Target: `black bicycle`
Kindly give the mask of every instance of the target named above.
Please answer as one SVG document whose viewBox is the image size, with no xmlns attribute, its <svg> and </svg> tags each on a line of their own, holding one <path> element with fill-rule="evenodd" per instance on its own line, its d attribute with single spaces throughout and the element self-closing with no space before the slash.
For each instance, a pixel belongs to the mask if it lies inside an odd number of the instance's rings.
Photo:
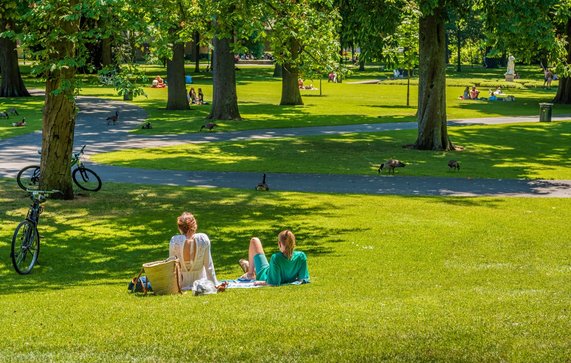
<svg viewBox="0 0 571 363">
<path fill-rule="evenodd" d="M 81 189 L 95 192 L 101 189 L 102 185 L 100 177 L 92 170 L 85 167 L 81 159 L 81 156 L 84 152 L 86 145 L 84 145 L 79 152 L 74 152 L 71 161 L 71 166 L 76 168 L 72 172 L 72 178 L 75 184 Z M 17 175 L 17 182 L 20 188 L 24 190 L 34 190 L 39 187 L 40 175 L 40 166 L 35 165 L 31 165 L 21 169 Z"/>
<path fill-rule="evenodd" d="M 43 211 L 43 206 L 40 204 L 46 201 L 48 194 L 61 193 L 57 190 L 49 191 L 29 190 L 30 196 L 32 203 L 29 209 L 25 220 L 19 223 L 15 230 L 12 238 L 11 251 L 11 257 L 14 268 L 20 274 L 26 274 L 30 273 L 32 269 L 37 262 L 40 250 L 40 236 L 37 229 L 40 215 Z"/>
</svg>

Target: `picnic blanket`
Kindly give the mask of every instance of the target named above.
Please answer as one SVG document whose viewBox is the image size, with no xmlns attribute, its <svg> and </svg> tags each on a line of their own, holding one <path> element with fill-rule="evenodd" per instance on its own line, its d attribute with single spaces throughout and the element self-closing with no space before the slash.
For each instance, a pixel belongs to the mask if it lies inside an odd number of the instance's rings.
<svg viewBox="0 0 571 363">
<path fill-rule="evenodd" d="M 237 278 L 239 279 L 231 280 L 225 280 L 222 282 L 228 282 L 227 289 L 232 288 L 257 288 L 266 286 L 268 285 L 254 285 L 255 280 L 243 279 Z M 309 283 L 305 281 L 295 281 L 289 284 L 290 285 L 299 285 L 307 283 Z M 288 284 L 283 284 L 286 285 Z"/>
</svg>

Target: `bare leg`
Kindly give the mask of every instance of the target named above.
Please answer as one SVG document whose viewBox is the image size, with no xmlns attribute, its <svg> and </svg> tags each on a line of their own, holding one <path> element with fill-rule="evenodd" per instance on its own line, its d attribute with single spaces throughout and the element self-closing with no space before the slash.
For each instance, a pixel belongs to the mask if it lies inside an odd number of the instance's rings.
<svg viewBox="0 0 571 363">
<path fill-rule="evenodd" d="M 255 237 L 254 237 L 250 240 L 249 251 L 248 261 L 249 263 L 248 270 L 246 274 L 248 278 L 255 278 L 255 273 L 254 256 L 258 254 L 264 254 L 263 247 L 261 242 L 259 238 Z"/>
</svg>

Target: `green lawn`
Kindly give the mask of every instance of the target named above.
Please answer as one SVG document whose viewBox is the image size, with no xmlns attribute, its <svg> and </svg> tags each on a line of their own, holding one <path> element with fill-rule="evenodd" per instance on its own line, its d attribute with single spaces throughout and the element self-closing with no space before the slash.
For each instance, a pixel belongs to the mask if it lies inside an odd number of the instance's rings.
<svg viewBox="0 0 571 363">
<path fill-rule="evenodd" d="M 41 110 L 44 104 L 44 97 L 40 96 L 32 96 L 34 97 L 16 98 L 0 98 L 0 113 L 11 108 L 16 108 L 20 116 L 10 115 L 8 119 L 0 118 L 0 139 L 12 137 L 35 131 L 36 130 L 41 130 L 42 115 Z M 11 124 L 22 120 L 24 117 L 27 125 L 23 127 L 13 127 Z"/>
<path fill-rule="evenodd" d="M 414 143 L 417 130 L 396 131 L 335 136 L 319 136 L 234 142 L 219 142 L 211 144 L 188 144 L 162 148 L 136 149 L 100 154 L 91 157 L 94 161 L 128 167 L 156 169 L 269 172 L 351 174 L 375 174 L 380 163 L 390 158 L 396 158 L 407 163 L 407 167 L 397 170 L 401 176 L 435 176 L 483 178 L 514 178 L 571 179 L 571 148 L 568 140 L 571 135 L 571 122 L 538 123 L 532 123 L 486 126 L 472 126 L 450 127 L 451 137 L 454 143 L 463 147 L 464 151 L 444 152 L 419 151 L 403 148 L 404 144 Z M 461 171 L 457 173 L 449 170 L 447 163 L 451 158 L 461 161 Z"/>
<path fill-rule="evenodd" d="M 28 202 L 11 180 L 0 180 L 0 248 L 5 252 L 0 255 L 0 323 L 3 328 L 0 356 L 2 361 L 161 361 L 179 359 L 194 361 L 350 361 L 377 360 L 422 361 L 500 361 L 523 362 L 565 361 L 571 354 L 570 332 L 571 276 L 568 221 L 571 217 L 570 199 L 468 198 L 328 195 L 295 193 L 260 193 L 236 190 L 106 185 L 103 191 L 71 201 L 48 200 L 40 227 L 42 240 L 41 265 L 28 276 L 18 276 L 11 268 L 8 251 L 12 230 L 24 215 Z M 299 249 L 308 253 L 312 283 L 304 286 L 228 291 L 219 295 L 198 297 L 191 295 L 141 298 L 127 294 L 126 284 L 142 263 L 166 257 L 169 239 L 175 232 L 175 218 L 184 208 L 196 213 L 200 231 L 210 234 L 214 261 L 219 278 L 235 278 L 240 272 L 237 260 L 245 255 L 249 238 L 256 234 L 268 243 L 267 253 L 276 252 L 275 236 L 281 228 L 290 227 L 297 233 Z"/>
<path fill-rule="evenodd" d="M 240 111 L 244 121 L 220 122 L 217 131 L 224 131 L 265 128 L 293 127 L 410 121 L 415 121 L 417 97 L 417 79 L 412 80 L 410 99 L 410 107 L 406 107 L 406 80 L 387 80 L 389 72 L 380 71 L 378 67 L 369 67 L 367 72 L 354 72 L 341 84 L 327 83 L 325 78 L 320 86 L 318 79 L 306 80 L 321 89 L 323 96 L 319 96 L 320 91 L 302 90 L 305 106 L 279 106 L 281 91 L 281 80 L 272 77 L 272 67 L 257 67 L 240 66 L 237 72 L 237 88 Z M 449 69 L 447 96 L 448 119 L 528 115 L 539 115 L 539 103 L 551 100 L 555 94 L 557 83 L 551 91 L 539 87 L 543 76 L 532 67 L 521 67 L 524 78 L 513 83 L 503 82 L 500 69 L 488 70 L 478 67 L 466 67 L 462 74 Z M 132 102 L 145 108 L 153 125 L 153 130 L 134 130 L 138 132 L 159 134 L 197 132 L 210 110 L 210 105 L 194 106 L 188 111 L 165 111 L 168 89 L 154 89 L 147 86 L 145 90 L 149 98 L 139 97 Z M 35 131 L 41 129 L 41 109 L 44 97 L 34 97 L 30 99 L 8 99 L 3 102 L 24 109 L 30 107 L 30 125 L 17 131 L 9 124 L 0 122 L 0 138 L 10 137 L 18 133 Z M 483 96 L 487 95 L 487 90 L 501 84 L 507 94 L 516 96 L 516 102 L 463 101 L 458 99 L 465 86 L 478 84 Z M 113 89 L 100 86 L 96 76 L 81 76 L 83 88 L 79 94 L 121 100 Z M 211 73 L 192 73 L 194 67 L 189 64 L 186 71 L 193 76 L 195 88 L 202 87 L 207 100 L 211 101 L 212 93 Z M 157 74 L 166 75 L 166 69 L 158 66 L 142 66 L 150 80 Z M 571 105 L 557 105 L 554 109 L 554 114 L 571 114 Z M 37 78 L 26 77 L 26 85 L 31 88 L 44 88 Z M 369 79 L 382 79 L 382 84 L 350 84 Z M 29 74 L 29 65 L 22 68 L 24 74 Z"/>
</svg>

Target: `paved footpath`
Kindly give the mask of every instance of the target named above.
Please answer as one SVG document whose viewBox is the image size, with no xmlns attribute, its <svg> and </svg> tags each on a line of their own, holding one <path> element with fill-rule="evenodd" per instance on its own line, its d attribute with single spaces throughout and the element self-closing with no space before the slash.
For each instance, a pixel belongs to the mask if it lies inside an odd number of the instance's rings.
<svg viewBox="0 0 571 363">
<path fill-rule="evenodd" d="M 149 135 L 135 134 L 130 131 L 141 126 L 146 118 L 144 110 L 129 103 L 84 97 L 79 97 L 78 104 L 80 110 L 77 120 L 75 138 L 76 147 L 87 143 L 86 155 L 123 149 L 167 146 L 180 144 L 225 141 L 255 140 L 286 137 L 318 135 L 329 135 L 359 132 L 377 132 L 417 128 L 416 123 L 390 123 L 255 130 L 228 132 L 196 132 L 180 135 Z M 470 179 L 466 178 L 420 177 L 365 175 L 292 174 L 279 173 L 268 173 L 268 180 L 271 190 L 334 193 L 452 196 L 513 196 L 536 197 L 571 197 L 571 180 L 561 180 Z M 147 170 L 88 163 L 101 176 L 104 182 L 118 182 L 169 185 L 236 188 L 253 190 L 261 178 L 261 173 Z M 41 133 L 33 133 L 0 141 L 0 177 L 15 178 L 18 170 L 27 165 L 39 163 L 38 150 L 41 144 Z M 451 121 L 449 125 L 494 124 L 520 122 L 538 122 L 538 116 L 526 117 L 487 118 Z M 104 119 L 116 110 L 120 111 L 120 121 L 115 125 L 108 126 Z M 553 117 L 554 121 L 571 119 L 571 116 Z"/>
</svg>

